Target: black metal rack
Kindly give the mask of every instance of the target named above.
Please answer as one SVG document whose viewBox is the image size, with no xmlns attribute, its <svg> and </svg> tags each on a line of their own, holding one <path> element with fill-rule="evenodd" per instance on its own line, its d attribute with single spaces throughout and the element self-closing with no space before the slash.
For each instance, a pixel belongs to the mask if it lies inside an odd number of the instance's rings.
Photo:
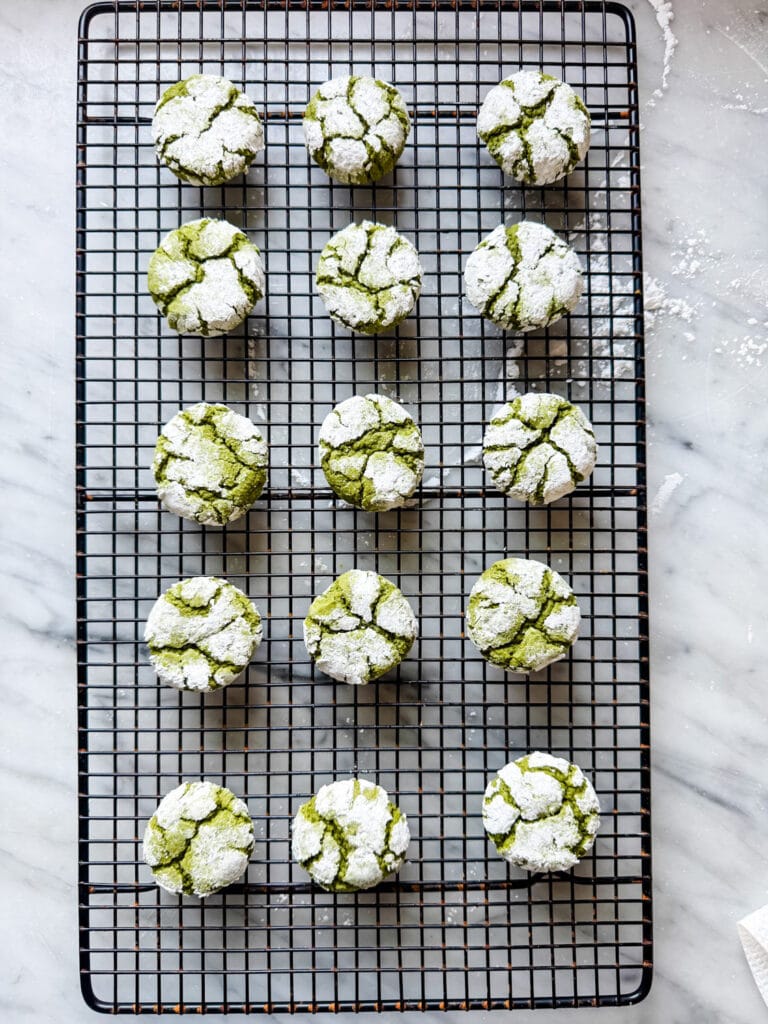
<svg viewBox="0 0 768 1024">
<path fill-rule="evenodd" d="M 494 0 L 391 0 L 387 3 L 297 0 L 95 3 L 80 24 L 77 163 L 77 532 L 81 979 L 88 1004 L 106 1012 L 247 1012 L 472 1009 L 621 1004 L 640 1000 L 651 985 L 651 906 L 642 288 L 636 50 L 631 14 L 619 3 Z M 149 468 L 158 428 L 180 407 L 202 398 L 227 402 L 263 426 L 272 453 L 269 486 L 248 517 L 223 530 L 201 529 L 158 510 Z M 570 874 L 532 878 L 500 861 L 484 837 L 479 806 L 487 778 L 510 758 L 537 747 L 569 756 L 591 774 L 605 813 L 595 851 Z M 222 339 L 178 338 L 164 326 L 145 290 L 146 264 L 162 233 L 204 212 L 242 225 L 265 253 L 269 295 L 239 332 Z M 414 833 L 409 862 L 396 881 L 359 895 L 334 896 L 313 888 L 290 862 L 289 823 L 300 802 L 323 783 L 355 772 L 384 784 L 407 813 Z M 157 594 L 180 577 L 222 574 L 249 593 L 265 617 L 265 638 L 244 681 L 204 698 L 158 686 L 141 645 L 142 625 Z M 523 215 L 544 220 L 573 240 L 588 270 L 586 295 L 573 317 L 521 341 L 485 325 L 461 297 L 466 253 L 498 222 Z M 487 665 L 463 636 L 463 612 L 470 586 L 485 566 L 507 552 L 543 558 L 570 578 L 583 611 L 583 632 L 570 657 L 528 682 Z M 513 387 L 557 390 L 581 404 L 595 425 L 602 452 L 592 481 L 549 509 L 524 508 L 489 489 L 478 456 L 484 423 Z M 155 887 L 139 853 L 142 830 L 158 799 L 183 778 L 220 780 L 246 799 L 257 824 L 257 847 L 244 883 L 201 902 L 174 898 Z M 416 505 L 374 517 L 336 504 L 315 464 L 316 435 L 325 412 L 348 394 L 379 389 L 404 400 L 423 427 L 428 466 Z M 477 103 L 492 84 L 520 66 L 549 69 L 578 88 L 593 113 L 593 144 L 584 166 L 546 190 L 521 188 L 504 177 L 475 138 Z M 301 623 L 311 597 L 351 565 L 376 569 L 397 582 L 419 613 L 421 640 L 396 676 L 355 689 L 314 673 L 301 641 Z M 225 74 L 246 89 L 265 116 L 267 149 L 246 177 L 220 189 L 182 186 L 155 160 L 149 126 L 153 104 L 166 85 L 199 70 Z M 364 215 L 394 223 L 416 243 L 427 273 L 416 312 L 392 338 L 354 337 L 333 327 L 312 287 L 313 263 L 331 232 Z M 307 160 L 300 113 L 317 83 L 352 69 L 389 79 L 402 90 L 414 118 L 411 137 L 394 175 L 370 190 L 333 185 Z"/>
</svg>

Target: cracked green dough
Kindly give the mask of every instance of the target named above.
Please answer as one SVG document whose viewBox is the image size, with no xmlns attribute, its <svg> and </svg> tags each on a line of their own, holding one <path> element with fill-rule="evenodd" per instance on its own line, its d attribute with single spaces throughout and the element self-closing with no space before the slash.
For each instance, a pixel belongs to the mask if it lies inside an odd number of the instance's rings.
<svg viewBox="0 0 768 1024">
<path fill-rule="evenodd" d="M 585 157 L 590 145 L 591 117 L 584 103 L 569 85 L 557 78 L 537 71 L 525 70 L 504 79 L 487 94 L 478 114 L 477 127 L 478 135 L 503 171 L 522 183 L 540 186 L 555 182 L 572 171 Z"/>
<path fill-rule="evenodd" d="M 326 784 L 307 802 L 301 805 L 292 825 L 292 854 L 295 861 L 324 889 L 334 892 L 353 892 L 371 888 L 399 870 L 404 862 L 410 836 L 406 817 L 382 787 L 362 779 L 355 778 Z"/>
<path fill-rule="evenodd" d="M 318 669 L 335 679 L 355 685 L 370 683 L 395 667 L 406 657 L 414 642 L 417 633 L 415 616 L 406 598 L 392 582 L 372 571 L 352 569 L 339 576 L 328 589 L 313 601 L 304 622 L 304 642 Z"/>
<path fill-rule="evenodd" d="M 316 285 L 332 319 L 351 330 L 367 334 L 377 334 L 395 327 L 410 314 L 421 292 L 423 273 L 418 254 L 412 243 L 390 226 L 365 221 L 349 225 L 330 239 L 322 251 L 316 273 Z"/>
<path fill-rule="evenodd" d="M 383 511 L 403 505 L 419 484 L 424 470 L 424 448 L 419 428 L 403 407 L 384 395 L 371 394 L 364 396 L 354 396 L 338 404 L 325 419 L 320 429 L 319 446 L 322 469 L 329 484 L 338 497 L 365 511 Z"/>
<path fill-rule="evenodd" d="M 152 468 L 157 486 L 158 497 L 166 509 L 182 517 L 207 525 L 224 525 L 243 516 L 260 496 L 267 477 L 268 453 L 267 445 L 259 430 L 248 418 L 238 414 L 223 404 L 215 405 L 201 402 L 179 412 L 166 424 L 157 440 Z"/>
<path fill-rule="evenodd" d="M 545 225 L 537 222 L 524 220 L 509 227 L 500 225 L 481 241 L 469 256 L 465 270 L 465 285 L 467 298 L 483 316 L 504 329 L 526 332 L 553 324 L 575 308 L 582 294 L 584 283 L 580 262 L 573 248 Z"/>
<path fill-rule="evenodd" d="M 371 184 L 393 169 L 401 154 L 410 130 L 409 118 L 401 93 L 390 84 L 367 76 L 344 76 L 330 80 L 321 85 L 310 101 L 304 113 L 303 124 L 306 146 L 313 160 L 333 179 L 341 183 L 357 185 Z"/>
<path fill-rule="evenodd" d="M 265 293 L 265 276 L 260 251 L 242 231 L 226 221 L 203 218 L 185 224 L 166 235 L 150 260 L 147 278 L 148 289 L 152 298 L 171 328 L 179 333 L 214 337 L 235 329 L 248 315 Z"/>
<path fill-rule="evenodd" d="M 565 656 L 577 637 L 580 623 L 580 611 L 572 590 L 557 572 L 541 562 L 513 557 L 498 561 L 485 570 L 471 590 L 466 619 L 469 638 L 488 661 L 506 670 L 525 674 L 538 671 Z"/>
<path fill-rule="evenodd" d="M 507 861 L 530 872 L 550 872 L 570 869 L 592 849 L 600 823 L 600 807 L 594 788 L 578 766 L 553 755 L 536 751 L 510 762 L 498 772 L 485 791 L 482 812 L 485 829 L 497 850 Z"/>
<path fill-rule="evenodd" d="M 264 146 L 264 136 L 262 124 L 254 103 L 229 80 L 217 75 L 194 75 L 166 89 L 156 104 L 152 124 L 153 138 L 158 159 L 183 181 L 200 186 L 220 185 L 245 172 Z"/>
<path fill-rule="evenodd" d="M 483 461 L 495 485 L 499 490 L 519 500 L 537 505 L 549 503 L 570 492 L 590 475 L 595 465 L 597 450 L 593 428 L 579 407 L 555 394 L 530 392 L 506 403 L 490 422 L 483 439 Z"/>
<path fill-rule="evenodd" d="M 203 576 L 184 580 L 173 585 L 157 599 L 148 617 L 144 637 L 149 649 L 151 662 L 161 681 L 178 689 L 200 692 L 209 692 L 228 685 L 240 677 L 247 667 L 262 638 L 261 616 L 247 596 L 235 586 L 220 578 Z"/>
<path fill-rule="evenodd" d="M 147 825 L 143 840 L 143 856 L 159 886 L 171 893 L 205 897 L 235 882 L 245 873 L 254 845 L 254 827 L 246 805 L 228 789 L 207 781 L 185 782 L 164 797 Z"/>
</svg>

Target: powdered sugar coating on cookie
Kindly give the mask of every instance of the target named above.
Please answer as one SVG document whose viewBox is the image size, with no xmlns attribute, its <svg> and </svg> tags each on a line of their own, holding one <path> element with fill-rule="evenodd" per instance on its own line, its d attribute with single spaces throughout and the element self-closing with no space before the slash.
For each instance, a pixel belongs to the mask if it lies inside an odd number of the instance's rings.
<svg viewBox="0 0 768 1024">
<path fill-rule="evenodd" d="M 147 620 L 144 637 L 149 649 L 151 662 L 161 681 L 178 689 L 207 693 L 228 685 L 242 676 L 262 638 L 261 616 L 247 596 L 235 586 L 220 578 L 203 576 L 190 578 L 176 583 L 157 599 Z"/>
<path fill-rule="evenodd" d="M 597 450 L 593 428 L 581 409 L 560 396 L 546 393 L 530 392 L 507 403 L 494 415 L 485 432 L 483 443 L 483 462 L 497 488 L 515 498 L 533 504 L 546 504 L 566 495 L 593 472 Z"/>
<path fill-rule="evenodd" d="M 421 292 L 423 272 L 417 251 L 410 241 L 390 226 L 365 221 L 349 225 L 330 239 L 322 251 L 316 273 L 316 285 L 332 319 L 351 330 L 369 334 L 376 334 L 397 326 L 412 310 Z"/>
<path fill-rule="evenodd" d="M 313 600 L 304 623 L 304 641 L 308 651 L 320 670 L 335 679 L 355 685 L 367 684 L 395 667 L 407 656 L 417 635 L 416 619 L 409 603 L 402 593 L 392 582 L 372 571 L 354 569 L 340 575 L 326 591 Z"/>
<path fill-rule="evenodd" d="M 214 405 L 202 402 L 179 412 L 166 424 L 157 440 L 152 468 L 157 486 L 158 497 L 168 511 L 206 525 L 223 525 L 243 516 L 261 494 L 267 477 L 268 451 L 266 442 L 257 427 L 246 417 L 236 413 L 224 404 Z"/>
<path fill-rule="evenodd" d="M 487 94 L 478 113 L 477 126 L 478 135 L 503 171 L 523 183 L 542 186 L 556 181 L 569 173 L 584 159 L 590 144 L 591 120 L 587 107 L 570 86 L 561 80 L 537 71 L 525 70 L 504 79 Z"/>
<path fill-rule="evenodd" d="M 292 857 L 315 881 L 328 891 L 345 892 L 369 889 L 401 869 L 411 837 L 405 814 L 391 801 L 383 788 L 366 780 L 355 778 L 337 781 L 322 787 L 317 794 L 299 808 L 292 825 Z"/>
<path fill-rule="evenodd" d="M 170 327 L 180 333 L 211 337 L 223 334 L 236 328 L 265 294 L 265 273 L 259 249 L 237 228 L 226 221 L 203 218 L 185 224 L 166 235 L 150 260 L 147 277 L 148 289 L 153 300 L 167 320 Z"/>
<path fill-rule="evenodd" d="M 327 480 L 337 495 L 354 506 L 367 511 L 383 511 L 403 505 L 419 484 L 424 470 L 424 448 L 419 428 L 403 407 L 384 395 L 371 394 L 349 398 L 337 405 L 326 417 L 321 427 L 319 441 L 321 464 Z"/>
<path fill-rule="evenodd" d="M 368 76 L 342 76 L 326 82 L 319 87 L 305 110 L 303 124 L 306 145 L 311 157 L 334 180 L 347 184 L 371 184 L 392 170 L 401 154 L 410 130 L 410 122 L 403 98 L 397 89 L 385 82 Z"/>
<path fill-rule="evenodd" d="M 575 308 L 581 296 L 584 284 L 580 262 L 573 248 L 543 223 L 523 221 L 508 227 L 500 225 L 481 241 L 470 255 L 465 268 L 466 296 L 482 315 L 503 328 L 523 332 L 551 325 Z"/>
<path fill-rule="evenodd" d="M 527 673 L 538 671 L 565 656 L 577 637 L 580 623 L 580 612 L 573 590 L 557 572 L 539 561 L 512 557 L 498 561 L 484 571 L 471 590 L 466 619 L 468 637 L 488 661 L 508 671 Z"/>
<path fill-rule="evenodd" d="M 246 171 L 254 159 L 264 149 L 264 132 L 256 107 L 250 99 L 227 79 L 217 75 L 194 75 L 172 86 L 164 92 L 156 104 L 152 124 L 153 138 L 158 158 L 183 181 L 202 186 L 219 185 Z"/>
<path fill-rule="evenodd" d="M 159 886 L 171 893 L 193 895 L 203 898 L 237 881 L 245 873 L 254 845 L 254 827 L 247 806 L 228 789 L 208 781 L 185 782 L 164 796 L 148 824 L 143 837 L 143 856 Z"/>
<path fill-rule="evenodd" d="M 536 751 L 509 763 L 498 772 L 485 791 L 482 812 L 485 829 L 498 851 L 507 861 L 530 872 L 548 872 L 571 869 L 593 847 L 600 822 L 600 806 L 594 788 L 578 766 L 550 754 Z"/>
</svg>

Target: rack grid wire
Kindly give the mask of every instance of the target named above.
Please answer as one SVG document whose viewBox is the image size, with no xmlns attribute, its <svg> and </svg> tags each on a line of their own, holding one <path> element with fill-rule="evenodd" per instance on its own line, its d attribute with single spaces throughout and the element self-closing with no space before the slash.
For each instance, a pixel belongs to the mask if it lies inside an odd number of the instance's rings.
<svg viewBox="0 0 768 1024">
<path fill-rule="evenodd" d="M 185 2 L 99 2 L 86 9 L 80 24 L 77 161 L 77 520 L 79 771 L 79 911 L 82 989 L 90 1005 L 106 1012 L 248 1012 L 473 1009 L 622 1004 L 643 998 L 652 975 L 642 287 L 636 51 L 631 14 L 619 3 L 488 0 Z M 149 469 L 158 428 L 181 407 L 202 399 L 229 403 L 264 428 L 272 453 L 268 488 L 247 517 L 224 529 L 204 529 L 159 510 Z M 485 839 L 479 807 L 488 777 L 511 758 L 538 747 L 576 760 L 595 782 L 604 814 L 596 847 L 571 873 L 532 877 L 507 865 Z M 265 253 L 269 295 L 240 330 L 220 340 L 178 336 L 167 330 L 146 292 L 145 273 L 150 255 L 165 232 L 199 215 L 224 216 L 245 229 Z M 244 680 L 203 698 L 158 685 L 140 638 L 157 594 L 180 577 L 221 574 L 247 591 L 265 617 L 265 637 Z M 407 812 L 413 835 L 408 861 L 397 880 L 358 895 L 332 895 L 312 886 L 290 859 L 289 825 L 298 805 L 322 784 L 355 773 L 381 783 Z M 573 316 L 524 340 L 483 323 L 462 296 L 462 266 L 481 235 L 522 216 L 544 221 L 574 242 L 588 274 L 585 296 Z M 468 589 L 484 567 L 508 553 L 543 559 L 565 574 L 577 593 L 584 624 L 571 656 L 527 680 L 488 665 L 463 636 Z M 479 457 L 483 429 L 497 403 L 525 389 L 554 390 L 580 403 L 595 426 L 601 453 L 592 481 L 549 508 L 527 508 L 489 487 Z M 202 777 L 225 784 L 246 800 L 256 823 L 256 850 L 243 883 L 200 902 L 163 893 L 140 860 L 142 831 L 158 800 L 182 780 Z M 503 176 L 475 137 L 477 106 L 489 87 L 520 67 L 542 68 L 567 80 L 584 96 L 593 116 L 593 143 L 583 167 L 547 189 L 523 188 Z M 319 425 L 334 403 L 373 389 L 400 398 L 422 426 L 428 468 L 412 505 L 373 517 L 335 502 L 318 468 L 315 447 Z M 399 584 L 419 614 L 421 639 L 398 672 L 367 688 L 338 684 L 313 671 L 300 631 L 311 597 L 352 566 L 375 569 Z M 218 189 L 184 186 L 156 162 L 149 130 L 153 104 L 164 87 L 199 71 L 224 74 L 246 89 L 264 116 L 267 147 L 246 177 Z M 417 310 L 391 337 L 352 336 L 330 322 L 313 287 L 313 266 L 330 233 L 363 216 L 394 224 L 415 242 L 427 273 Z M 395 82 L 412 112 L 412 134 L 394 174 L 370 189 L 333 184 L 306 157 L 301 111 L 319 82 L 354 70 Z"/>
</svg>

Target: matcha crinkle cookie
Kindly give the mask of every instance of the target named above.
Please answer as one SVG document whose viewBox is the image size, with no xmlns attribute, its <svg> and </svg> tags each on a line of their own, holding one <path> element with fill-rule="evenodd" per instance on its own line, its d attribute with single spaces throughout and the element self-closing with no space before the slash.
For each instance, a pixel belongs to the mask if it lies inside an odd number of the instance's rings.
<svg viewBox="0 0 768 1024">
<path fill-rule="evenodd" d="M 144 637 L 149 649 L 151 662 L 160 680 L 179 689 L 207 692 L 229 685 L 243 674 L 262 638 L 261 616 L 246 595 L 235 586 L 220 578 L 202 576 L 184 580 L 173 585 L 157 599 L 147 620 Z"/>
<path fill-rule="evenodd" d="M 357 185 L 371 184 L 393 169 L 401 154 L 410 130 L 410 122 L 404 101 L 398 90 L 388 83 L 366 76 L 344 76 L 330 80 L 321 85 L 310 101 L 304 113 L 303 124 L 306 146 L 313 160 L 333 179 L 341 183 Z"/>
<path fill-rule="evenodd" d="M 578 766 L 553 755 L 536 751 L 511 762 L 501 769 L 487 787 L 483 801 L 482 813 L 485 829 L 497 850 L 507 861 L 530 872 L 549 872 L 571 869 L 592 848 L 600 823 L 600 807 L 594 788 Z"/>
<path fill-rule="evenodd" d="M 265 275 L 260 251 L 241 230 L 226 221 L 203 218 L 185 224 L 166 235 L 150 260 L 147 279 L 150 295 L 171 328 L 179 333 L 213 337 L 234 330 L 248 315 L 265 293 Z"/>
<path fill-rule="evenodd" d="M 350 224 L 331 238 L 322 251 L 316 273 L 317 288 L 333 320 L 351 330 L 367 334 L 375 334 L 394 328 L 410 314 L 421 292 L 423 273 L 418 254 L 412 243 L 390 226 L 365 221 Z"/>
<path fill-rule="evenodd" d="M 264 147 L 264 136 L 262 124 L 254 103 L 230 81 L 220 76 L 200 74 L 192 76 L 173 85 L 164 92 L 156 104 L 152 124 L 153 137 L 158 158 L 181 180 L 200 186 L 220 185 L 247 170 L 254 159 Z"/>
<path fill-rule="evenodd" d="M 525 184 L 541 186 L 555 182 L 572 171 L 584 158 L 589 148 L 591 119 L 585 104 L 569 85 L 557 78 L 537 71 L 525 70 L 505 78 L 487 94 L 478 114 L 477 125 L 478 135 L 504 172 Z"/>
<path fill-rule="evenodd" d="M 526 332 L 553 324 L 575 308 L 581 296 L 584 284 L 581 266 L 577 255 L 571 246 L 545 225 L 534 221 L 522 221 L 508 227 L 500 225 L 481 241 L 469 256 L 465 270 L 466 297 L 483 316 L 504 329 Z"/>
<path fill-rule="evenodd" d="M 467 609 L 467 631 L 470 639 L 488 661 L 504 669 L 525 674 L 535 672 L 564 657 L 577 637 L 580 623 L 580 611 L 572 590 L 558 573 L 542 562 L 513 557 L 498 561 L 485 570 L 472 588 Z"/>
<path fill-rule="evenodd" d="M 382 787 L 365 780 L 357 778 L 337 781 L 324 786 L 307 802 L 301 805 L 292 823 L 292 854 L 295 861 L 324 889 L 335 892 L 351 892 L 372 888 L 389 876 L 399 871 L 405 859 L 410 833 L 406 817 Z"/>
<path fill-rule="evenodd" d="M 420 432 L 414 421 L 402 406 L 384 395 L 371 394 L 349 398 L 337 405 L 325 419 L 320 430 L 319 445 L 322 468 L 328 482 L 336 494 L 351 505 L 367 511 L 384 511 L 401 505 L 408 499 L 420 482 L 424 468 L 424 448 Z"/>
<path fill-rule="evenodd" d="M 483 458 L 486 469 L 499 490 L 519 500 L 537 505 L 549 503 L 569 493 L 592 473 L 596 462 L 597 447 L 592 426 L 579 407 L 555 394 L 529 392 L 507 403 L 493 417 L 485 432 L 483 443 Z"/>
<path fill-rule="evenodd" d="M 223 525 L 242 517 L 260 496 L 267 477 L 268 447 L 258 428 L 246 417 L 236 413 L 225 405 L 201 402 L 179 412 L 166 424 L 157 440 L 152 468 L 159 498 L 166 509 L 182 517 L 207 525 Z"/>
<path fill-rule="evenodd" d="M 337 680 L 357 685 L 368 683 L 395 667 L 406 657 L 414 642 L 417 633 L 415 616 L 405 596 L 392 582 L 372 571 L 352 569 L 339 576 L 328 589 L 313 601 L 304 622 L 304 641 L 309 653 L 321 671 Z"/>
<path fill-rule="evenodd" d="M 159 886 L 171 893 L 205 897 L 235 882 L 245 873 L 254 845 L 254 826 L 246 805 L 228 789 L 208 781 L 185 782 L 164 797 L 147 825 L 143 840 L 143 856 Z"/>
</svg>

